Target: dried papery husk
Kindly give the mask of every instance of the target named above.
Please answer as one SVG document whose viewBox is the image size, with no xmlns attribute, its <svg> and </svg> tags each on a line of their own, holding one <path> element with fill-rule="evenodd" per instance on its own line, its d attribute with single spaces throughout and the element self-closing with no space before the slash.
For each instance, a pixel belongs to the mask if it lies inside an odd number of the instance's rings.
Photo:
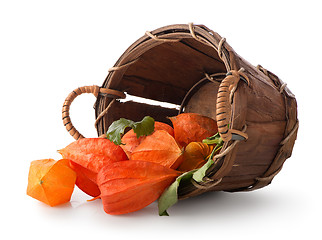
<svg viewBox="0 0 322 240">
<path fill-rule="evenodd" d="M 183 154 L 183 159 L 184 159 L 182 163 L 179 167 L 178 170 L 184 172 L 199 168 L 205 164 L 214 147 L 214 145 L 210 145 L 200 142 L 190 142 L 186 147 Z"/>
<path fill-rule="evenodd" d="M 72 162 L 71 165 L 76 172 L 78 176 L 77 182 L 77 186 L 86 193 L 94 197 L 98 196 L 99 192 L 97 191 L 98 187 L 95 187 L 97 174 L 102 167 L 110 164 L 114 162 L 129 160 L 121 147 L 113 143 L 106 139 L 100 138 L 84 138 L 73 142 L 64 148 L 58 151 L 65 159 L 68 159 Z"/>
<path fill-rule="evenodd" d="M 122 145 L 120 145 L 128 157 L 129 159 L 131 155 L 131 154 L 134 150 L 146 137 L 147 136 L 141 136 L 138 138 L 136 134 L 137 133 L 134 133 L 133 129 L 130 129 L 122 138 Z M 169 125 L 165 123 L 159 122 L 155 122 L 154 127 L 154 131 L 160 130 L 164 130 L 168 132 L 171 136 L 174 136 L 174 132 L 173 128 Z"/>
<path fill-rule="evenodd" d="M 124 161 L 114 163 L 108 166 L 103 167 L 99 173 L 98 172 L 97 182 L 101 192 L 100 198 L 101 197 L 105 212 L 109 214 L 116 215 L 128 213 L 142 209 L 159 198 L 162 193 L 180 174 L 180 172 L 174 170 L 152 162 L 136 161 Z"/>
<path fill-rule="evenodd" d="M 165 130 L 157 130 L 152 134 L 146 137 L 135 150 L 131 154 L 130 160 L 136 160 L 152 162 L 157 163 L 170 168 L 175 169 L 182 163 L 183 159 L 183 151 L 181 147 L 177 143 L 173 137 Z"/>
<path fill-rule="evenodd" d="M 170 117 L 174 128 L 174 135 L 176 140 L 181 146 L 185 147 L 191 142 L 200 142 L 204 139 L 208 137 L 213 136 L 218 130 L 216 121 L 211 118 L 195 113 L 183 113 L 174 117 Z"/>
<path fill-rule="evenodd" d="M 64 159 L 57 161 L 50 159 L 45 159 L 41 160 L 36 160 L 31 162 L 30 167 L 28 178 L 27 195 L 28 195 L 50 206 L 54 206 L 69 202 L 74 189 L 76 178 L 76 174 L 69 166 L 68 160 Z"/>
<path fill-rule="evenodd" d="M 100 195 L 100 191 L 96 183 L 96 181 L 97 173 L 95 173 L 70 160 L 70 165 L 73 170 L 77 173 L 76 184 L 78 187 L 80 189 L 87 194 L 91 196 L 96 197 Z"/>
</svg>

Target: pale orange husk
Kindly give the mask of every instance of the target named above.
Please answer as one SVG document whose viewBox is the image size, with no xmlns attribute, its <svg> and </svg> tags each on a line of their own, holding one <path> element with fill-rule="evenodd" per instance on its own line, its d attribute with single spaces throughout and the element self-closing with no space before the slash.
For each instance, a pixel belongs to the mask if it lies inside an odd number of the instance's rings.
<svg viewBox="0 0 322 240">
<path fill-rule="evenodd" d="M 130 158 L 132 153 L 135 149 L 146 137 L 147 136 L 141 136 L 138 138 L 136 134 L 136 132 L 135 134 L 132 128 L 131 130 L 126 133 L 122 138 L 122 145 L 120 145 L 128 157 L 129 158 Z M 154 125 L 154 131 L 160 130 L 164 130 L 168 132 L 171 136 L 174 136 L 174 129 L 169 125 L 165 123 L 159 122 L 156 121 Z"/>
<path fill-rule="evenodd" d="M 36 160 L 31 162 L 28 178 L 27 195 L 28 195 L 48 205 L 53 206 L 69 202 L 74 189 L 76 178 L 76 174 L 69 166 L 69 161 L 65 159 L 60 160 L 56 161 L 52 159 L 45 159 L 41 160 Z"/>
<path fill-rule="evenodd" d="M 135 150 L 131 154 L 130 160 L 135 160 L 153 162 L 170 168 L 175 169 L 182 163 L 183 159 L 183 154 L 182 156 L 183 151 L 181 147 L 177 143 L 173 137 L 167 132 L 163 130 L 157 130 L 152 134 L 146 137 Z"/>
</svg>

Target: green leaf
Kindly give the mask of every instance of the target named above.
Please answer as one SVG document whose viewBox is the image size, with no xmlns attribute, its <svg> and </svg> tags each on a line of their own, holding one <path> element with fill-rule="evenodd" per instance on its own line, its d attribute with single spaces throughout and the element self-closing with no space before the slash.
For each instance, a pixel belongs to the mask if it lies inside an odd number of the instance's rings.
<svg viewBox="0 0 322 240">
<path fill-rule="evenodd" d="M 167 212 L 167 209 L 176 203 L 177 203 L 178 199 L 178 190 L 181 181 L 189 180 L 192 178 L 193 174 L 196 170 L 191 170 L 191 171 L 183 173 L 183 174 L 176 178 L 176 179 L 163 193 L 160 197 L 158 201 L 159 215 L 162 216 L 169 216 Z"/>
<path fill-rule="evenodd" d="M 192 178 L 197 182 L 203 182 L 203 178 L 205 177 L 206 173 L 207 170 L 213 165 L 214 161 L 210 158 L 201 168 L 189 171 L 184 173 L 178 177 L 176 179 L 163 193 L 160 197 L 158 201 L 159 215 L 162 216 L 169 216 L 168 212 L 167 214 L 167 209 L 172 206 L 178 202 L 178 189 L 180 185 L 180 183 L 185 182 L 185 183 L 190 182 Z"/>
<path fill-rule="evenodd" d="M 212 158 L 209 158 L 208 160 L 203 166 L 193 173 L 193 179 L 197 182 L 203 182 L 203 178 L 205 177 L 207 170 L 214 164 L 214 160 L 213 162 Z"/>
<path fill-rule="evenodd" d="M 142 121 L 136 122 L 124 118 L 120 118 L 119 120 L 113 122 L 110 126 L 106 134 L 107 138 L 108 139 L 117 145 L 121 145 L 122 144 L 121 140 L 121 136 L 123 135 L 125 130 L 127 127 L 131 127 L 134 131 L 136 133 L 137 137 L 150 135 L 154 130 L 154 120 L 151 116 L 147 116 L 142 119 Z"/>
<path fill-rule="evenodd" d="M 216 145 L 207 161 L 201 168 L 192 170 L 188 172 L 184 173 L 178 177 L 176 179 L 163 193 L 160 197 L 158 201 L 159 215 L 162 216 L 168 216 L 167 209 L 173 205 L 178 202 L 178 189 L 181 185 L 187 184 L 191 184 L 191 179 L 199 183 L 202 182 L 209 168 L 214 164 L 213 157 L 216 151 L 223 147 L 223 141 L 218 132 L 216 134 L 203 140 L 202 142 L 208 144 L 216 144 Z"/>
<path fill-rule="evenodd" d="M 124 131 L 126 127 L 130 127 L 133 126 L 134 122 L 130 120 L 124 119 L 126 118 L 122 118 L 118 120 L 113 122 L 109 127 L 109 128 L 106 134 L 107 138 L 108 139 L 118 145 L 122 144 L 121 141 L 121 135 L 124 134 Z"/>
<path fill-rule="evenodd" d="M 145 116 L 140 122 L 135 122 L 132 127 L 138 138 L 145 135 L 146 136 L 152 134 L 154 130 L 154 124 L 155 122 L 153 118 L 149 116 Z"/>
<path fill-rule="evenodd" d="M 207 162 L 193 174 L 193 179 L 197 182 L 203 182 L 203 178 L 204 178 L 206 174 L 208 169 L 214 164 L 213 158 L 215 154 L 218 150 L 222 148 L 224 142 L 223 141 L 218 132 L 216 134 L 203 140 L 202 142 L 208 144 L 216 144 L 209 157 Z"/>
</svg>

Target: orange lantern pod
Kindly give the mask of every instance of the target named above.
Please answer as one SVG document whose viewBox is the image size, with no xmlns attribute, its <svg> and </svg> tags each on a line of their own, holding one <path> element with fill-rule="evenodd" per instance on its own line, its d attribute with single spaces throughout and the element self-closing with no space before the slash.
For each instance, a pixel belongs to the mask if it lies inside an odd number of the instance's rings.
<svg viewBox="0 0 322 240">
<path fill-rule="evenodd" d="M 152 162 L 157 163 L 163 166 L 170 168 L 175 169 L 182 163 L 183 159 L 183 151 L 172 136 L 168 132 L 164 130 L 158 130 L 153 133 L 145 138 L 134 150 L 131 155 L 130 160 L 134 160 Z"/>
<path fill-rule="evenodd" d="M 122 138 L 122 143 L 125 145 L 120 145 L 125 152 L 128 157 L 130 158 L 131 155 L 135 148 L 140 145 L 140 144 L 146 137 L 147 136 L 143 136 L 137 137 L 137 134 L 132 129 L 126 133 Z M 174 136 L 174 129 L 169 125 L 165 123 L 159 122 L 156 121 L 154 124 L 154 132 L 158 130 L 164 130 L 168 132 L 171 136 Z"/>
<path fill-rule="evenodd" d="M 76 174 L 69 166 L 69 161 L 65 159 L 62 159 L 58 161 L 51 159 L 45 159 L 39 160 L 32 161 L 30 166 L 28 178 L 27 195 L 28 195 L 50 206 L 54 206 L 68 202 L 69 202 L 74 189 L 76 178 Z"/>
</svg>

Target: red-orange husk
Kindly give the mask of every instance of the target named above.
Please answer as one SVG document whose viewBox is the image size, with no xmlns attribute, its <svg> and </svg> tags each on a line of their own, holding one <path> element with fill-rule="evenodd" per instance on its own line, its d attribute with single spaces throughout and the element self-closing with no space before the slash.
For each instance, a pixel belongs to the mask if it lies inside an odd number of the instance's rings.
<svg viewBox="0 0 322 240">
<path fill-rule="evenodd" d="M 200 142 L 204 139 L 208 137 L 212 136 L 218 132 L 217 122 L 211 118 L 195 113 L 183 113 L 176 116 L 169 118 L 172 122 L 174 129 L 174 136 L 176 140 L 181 146 L 185 147 L 191 142 Z"/>
<path fill-rule="evenodd" d="M 180 174 L 180 172 L 155 163 L 142 161 L 131 161 L 117 162 L 102 168 L 97 177 L 97 182 L 101 192 L 101 197 L 105 212 L 114 215 L 125 214 L 139 210 L 147 206 L 159 198 L 163 192 Z"/>
<path fill-rule="evenodd" d="M 131 154 L 135 149 L 146 137 L 147 136 L 141 136 L 138 138 L 136 134 L 137 133 L 134 133 L 133 129 L 130 129 L 122 138 L 122 145 L 120 145 L 125 152 L 129 159 L 131 155 Z M 160 130 L 164 130 L 168 132 L 171 136 L 174 136 L 174 129 L 169 125 L 165 123 L 159 122 L 156 121 L 154 125 L 154 131 Z"/>
<path fill-rule="evenodd" d="M 152 162 L 157 163 L 170 168 L 175 169 L 182 163 L 183 159 L 183 154 L 182 156 L 183 151 L 181 147 L 177 143 L 173 137 L 167 132 L 163 130 L 157 130 L 152 134 L 146 137 L 135 150 L 131 154 L 130 160 L 136 160 Z"/>
</svg>

